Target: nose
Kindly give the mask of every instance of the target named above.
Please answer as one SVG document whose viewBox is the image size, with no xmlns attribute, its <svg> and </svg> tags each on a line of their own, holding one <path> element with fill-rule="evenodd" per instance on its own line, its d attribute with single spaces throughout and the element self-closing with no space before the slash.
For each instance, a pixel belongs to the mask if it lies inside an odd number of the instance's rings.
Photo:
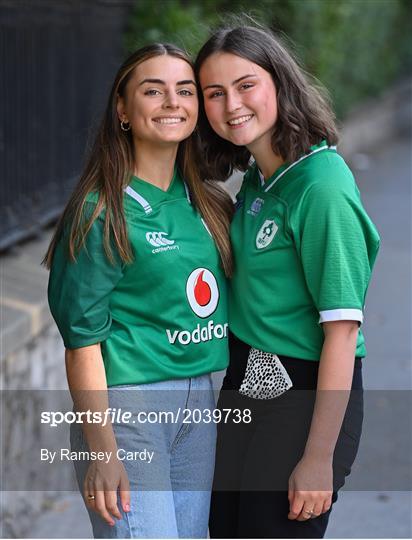
<svg viewBox="0 0 412 540">
<path fill-rule="evenodd" d="M 236 92 L 230 91 L 228 91 L 226 95 L 226 109 L 228 113 L 232 113 L 240 109 L 242 105 L 239 96 Z"/>
<path fill-rule="evenodd" d="M 173 91 L 168 91 L 165 96 L 164 105 L 162 105 L 166 108 L 174 109 L 179 108 L 179 102 L 178 95 Z"/>
</svg>

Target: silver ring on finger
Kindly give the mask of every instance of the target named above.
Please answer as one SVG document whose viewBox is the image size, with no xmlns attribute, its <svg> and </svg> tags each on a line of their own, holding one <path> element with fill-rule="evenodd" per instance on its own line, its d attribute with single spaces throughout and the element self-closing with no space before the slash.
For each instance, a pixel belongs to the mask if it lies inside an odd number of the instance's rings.
<svg viewBox="0 0 412 540">
<path fill-rule="evenodd" d="M 310 517 L 312 517 L 314 513 L 313 510 L 303 510 L 304 513 Z"/>
<path fill-rule="evenodd" d="M 94 501 L 96 499 L 95 495 L 91 494 L 88 494 L 87 496 L 87 500 L 90 502 Z"/>
</svg>

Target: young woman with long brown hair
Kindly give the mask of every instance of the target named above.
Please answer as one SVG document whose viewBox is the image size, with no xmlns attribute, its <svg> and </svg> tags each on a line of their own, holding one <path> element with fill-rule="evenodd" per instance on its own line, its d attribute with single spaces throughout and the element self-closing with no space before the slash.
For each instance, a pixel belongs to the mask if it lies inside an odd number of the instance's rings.
<svg viewBox="0 0 412 540">
<path fill-rule="evenodd" d="M 251 422 L 219 424 L 217 457 L 210 526 L 212 538 L 280 538 L 323 537 L 330 510 L 357 454 L 362 422 L 362 392 L 361 359 L 366 352 L 360 327 L 367 288 L 379 245 L 379 236 L 363 207 L 352 174 L 336 150 L 337 132 L 329 104 L 283 45 L 269 30 L 246 25 L 218 30 L 199 51 L 195 66 L 201 90 L 199 123 L 210 176 L 224 181 L 235 168 L 247 171 L 237 201 L 237 209 L 231 228 L 235 268 L 229 291 L 230 362 L 219 401 L 219 408 L 252 409 Z"/>
<path fill-rule="evenodd" d="M 232 203 L 220 188 L 203 179 L 197 137 L 198 101 L 192 66 L 185 52 L 170 44 L 154 44 L 138 50 L 125 61 L 115 77 L 104 118 L 83 175 L 61 218 L 44 262 L 50 267 L 49 304 L 65 343 L 67 375 L 76 410 L 104 414 L 108 407 L 130 413 L 129 417 L 98 424 L 85 422 L 82 429 L 75 425 L 71 432 L 72 450 L 90 458 L 76 461 L 77 478 L 97 537 L 206 537 L 216 429 L 214 422 L 189 422 L 192 408 L 210 412 L 214 407 L 210 373 L 228 365 L 225 275 L 231 275 L 231 254 L 228 232 Z M 163 422 L 160 414 L 170 415 Z"/>
</svg>

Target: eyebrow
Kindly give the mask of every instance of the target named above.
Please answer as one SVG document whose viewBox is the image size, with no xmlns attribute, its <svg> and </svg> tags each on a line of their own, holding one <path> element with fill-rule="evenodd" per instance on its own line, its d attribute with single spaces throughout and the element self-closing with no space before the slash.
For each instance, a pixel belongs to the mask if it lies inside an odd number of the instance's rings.
<svg viewBox="0 0 412 540">
<path fill-rule="evenodd" d="M 165 85 L 166 85 L 166 82 L 160 79 L 156 79 L 146 78 L 139 83 L 139 87 L 140 86 L 146 83 Z M 183 80 L 177 82 L 176 85 L 186 85 L 191 84 L 195 86 L 195 82 L 192 80 Z"/>
<path fill-rule="evenodd" d="M 258 76 L 254 74 L 249 74 L 242 76 L 234 81 L 230 84 L 234 85 L 247 78 L 255 78 Z M 211 88 L 223 88 L 223 85 L 219 84 L 212 84 L 203 88 L 202 90 L 205 90 Z"/>
</svg>

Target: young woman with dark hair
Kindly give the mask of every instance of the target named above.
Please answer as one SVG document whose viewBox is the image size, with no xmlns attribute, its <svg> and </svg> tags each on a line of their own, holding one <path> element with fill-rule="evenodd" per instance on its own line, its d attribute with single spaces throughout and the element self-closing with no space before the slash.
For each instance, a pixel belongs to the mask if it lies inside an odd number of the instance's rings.
<svg viewBox="0 0 412 540">
<path fill-rule="evenodd" d="M 50 269 L 49 304 L 65 343 L 67 375 L 76 410 L 103 414 L 109 408 L 132 414 L 126 419 L 97 424 L 71 425 L 71 449 L 90 459 L 75 461 L 76 472 L 96 537 L 141 538 L 206 537 L 215 449 L 215 423 L 184 423 L 183 409 L 213 410 L 214 402 L 210 373 L 227 367 L 226 278 L 231 272 L 231 252 L 228 232 L 232 205 L 228 196 L 216 185 L 203 179 L 197 134 L 198 100 L 192 65 L 185 52 L 170 44 L 154 44 L 138 50 L 125 61 L 115 77 L 104 119 L 82 177 L 61 218 L 44 262 Z M 161 421 L 160 414 L 168 414 L 169 421 Z"/>
<path fill-rule="evenodd" d="M 231 226 L 234 272 L 229 291 L 230 362 L 219 400 L 219 408 L 250 408 L 252 422 L 219 424 L 216 468 L 210 523 L 210 536 L 224 538 L 323 537 L 331 508 L 356 456 L 362 426 L 362 390 L 361 359 L 366 354 L 361 326 L 366 292 L 379 245 L 378 233 L 363 208 L 352 173 L 336 151 L 337 131 L 329 102 L 271 31 L 246 25 L 218 30 L 201 49 L 194 66 L 201 90 L 199 127 L 210 177 L 225 181 L 235 168 L 247 171 L 237 199 L 237 209 Z"/>
</svg>

